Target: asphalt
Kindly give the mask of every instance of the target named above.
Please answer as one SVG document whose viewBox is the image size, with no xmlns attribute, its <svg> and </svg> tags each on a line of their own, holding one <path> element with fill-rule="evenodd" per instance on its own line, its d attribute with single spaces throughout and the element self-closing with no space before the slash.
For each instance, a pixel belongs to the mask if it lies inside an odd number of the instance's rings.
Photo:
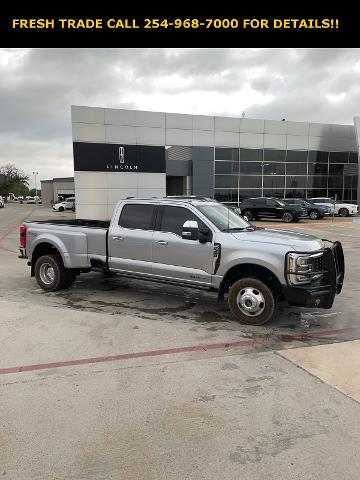
<svg viewBox="0 0 360 480">
<path fill-rule="evenodd" d="M 55 213 L 41 206 L 7 205 L 0 213 L 0 330 L 2 347 L 0 351 L 0 475 L 14 480 L 31 479 L 240 479 L 308 479 L 357 479 L 360 465 L 358 424 L 360 415 L 359 403 L 341 385 L 333 383 L 331 373 L 323 371 L 327 355 L 336 358 L 337 346 L 354 345 L 350 352 L 340 353 L 347 358 L 358 353 L 355 340 L 360 339 L 359 310 L 358 258 L 360 225 L 348 218 L 296 224 L 286 227 L 343 242 L 346 261 L 346 280 L 344 289 L 331 310 L 316 310 L 282 307 L 276 320 L 263 327 L 242 326 L 232 319 L 226 306 L 217 303 L 214 295 L 206 292 L 120 278 L 106 278 L 96 273 L 81 275 L 71 290 L 45 294 L 30 276 L 26 262 L 17 258 L 18 226 L 24 218 L 70 217 L 72 213 Z M 318 356 L 316 373 L 309 368 L 310 353 L 289 357 L 299 351 L 310 352 L 327 347 L 333 350 Z M 266 222 L 277 228 L 285 228 L 275 222 Z"/>
</svg>

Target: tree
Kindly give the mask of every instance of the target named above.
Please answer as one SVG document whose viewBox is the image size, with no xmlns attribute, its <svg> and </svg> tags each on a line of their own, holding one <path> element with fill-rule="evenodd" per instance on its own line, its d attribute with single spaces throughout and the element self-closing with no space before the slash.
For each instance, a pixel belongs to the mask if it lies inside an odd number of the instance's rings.
<svg viewBox="0 0 360 480">
<path fill-rule="evenodd" d="M 7 197 L 9 193 L 16 193 L 22 190 L 28 190 L 29 176 L 23 171 L 12 164 L 8 164 L 0 167 L 0 194 L 4 196 L 6 201 Z"/>
</svg>

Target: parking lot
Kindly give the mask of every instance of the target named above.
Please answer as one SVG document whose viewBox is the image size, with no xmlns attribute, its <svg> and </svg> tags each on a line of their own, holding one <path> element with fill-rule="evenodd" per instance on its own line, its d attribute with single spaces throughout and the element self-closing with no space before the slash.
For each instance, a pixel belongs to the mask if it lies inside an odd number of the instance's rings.
<svg viewBox="0 0 360 480">
<path fill-rule="evenodd" d="M 318 237 L 341 241 L 345 251 L 346 276 L 344 289 L 331 310 L 303 309 L 282 305 L 276 321 L 260 327 L 246 326 L 233 321 L 226 304 L 219 304 L 214 293 L 116 277 L 106 278 L 100 273 L 82 274 L 70 290 L 46 293 L 37 286 L 25 261 L 18 259 L 19 225 L 26 218 L 72 217 L 72 212 L 55 212 L 38 205 L 8 204 L 0 213 L 0 323 L 2 346 L 0 353 L 0 440 L 1 444 L 0 475 L 12 479 L 240 479 L 286 478 L 319 479 L 358 478 L 360 459 L 358 455 L 360 408 L 355 400 L 299 366 L 286 355 L 287 350 L 360 340 L 359 308 L 360 304 L 359 266 L 360 224 L 351 218 L 335 218 L 287 225 L 262 220 L 259 225 L 310 233 Z"/>
</svg>

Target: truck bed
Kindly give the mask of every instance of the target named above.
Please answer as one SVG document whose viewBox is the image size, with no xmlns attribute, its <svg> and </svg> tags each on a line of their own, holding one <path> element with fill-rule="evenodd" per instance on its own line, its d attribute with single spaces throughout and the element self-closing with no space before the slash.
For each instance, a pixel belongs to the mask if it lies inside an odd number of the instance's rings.
<svg viewBox="0 0 360 480">
<path fill-rule="evenodd" d="M 62 219 L 57 219 L 55 220 L 31 220 L 23 222 L 26 223 L 50 224 L 56 225 L 73 226 L 95 228 L 109 228 L 110 224 L 110 221 L 97 220 L 85 219 L 68 219 L 70 220 Z"/>
</svg>

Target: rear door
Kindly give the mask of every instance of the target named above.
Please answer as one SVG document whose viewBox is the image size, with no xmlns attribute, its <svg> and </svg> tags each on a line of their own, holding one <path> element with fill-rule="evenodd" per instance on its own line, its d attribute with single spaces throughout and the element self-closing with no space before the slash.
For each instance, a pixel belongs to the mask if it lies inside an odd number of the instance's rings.
<svg viewBox="0 0 360 480">
<path fill-rule="evenodd" d="M 188 220 L 197 221 L 199 228 L 209 228 L 199 217 L 188 208 L 181 206 L 177 206 L 165 205 L 160 208 L 159 215 L 160 213 L 159 222 L 153 236 L 153 265 L 152 274 L 164 277 L 174 280 L 185 282 L 205 284 L 211 284 L 211 278 L 214 266 L 214 249 L 213 240 L 207 243 L 201 243 L 197 240 L 182 239 L 182 226 Z"/>
<path fill-rule="evenodd" d="M 109 262 L 111 269 L 136 273 L 143 273 L 150 274 L 152 261 L 152 245 L 157 208 L 157 204 L 141 203 L 127 203 L 122 207 L 119 218 L 118 224 L 113 224 L 110 229 L 108 242 L 109 248 Z"/>
</svg>

